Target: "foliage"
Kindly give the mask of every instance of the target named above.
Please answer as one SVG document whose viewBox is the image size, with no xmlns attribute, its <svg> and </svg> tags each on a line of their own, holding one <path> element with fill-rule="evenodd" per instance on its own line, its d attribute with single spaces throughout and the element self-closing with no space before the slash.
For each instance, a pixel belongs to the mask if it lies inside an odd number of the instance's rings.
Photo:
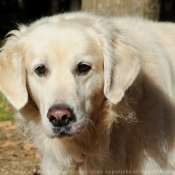
<svg viewBox="0 0 175 175">
<path fill-rule="evenodd" d="M 12 108 L 8 103 L 6 99 L 0 94 L 0 121 L 11 120 L 13 120 L 12 115 L 13 115 Z M 4 42 L 0 40 L 0 47 L 2 47 L 3 43 Z"/>
<path fill-rule="evenodd" d="M 12 108 L 5 98 L 0 94 L 0 121 L 11 120 L 13 120 L 13 116 L 12 118 L 13 115 L 13 111 Z"/>
</svg>

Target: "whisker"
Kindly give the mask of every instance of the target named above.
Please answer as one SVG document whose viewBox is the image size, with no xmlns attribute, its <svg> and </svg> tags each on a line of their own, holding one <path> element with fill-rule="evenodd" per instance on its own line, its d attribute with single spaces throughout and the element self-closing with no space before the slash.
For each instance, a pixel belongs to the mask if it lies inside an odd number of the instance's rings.
<svg viewBox="0 0 175 175">
<path fill-rule="evenodd" d="M 84 116 L 86 116 L 85 120 L 87 123 L 88 124 L 93 127 L 95 127 L 95 124 L 93 120 L 87 115 Z"/>
</svg>

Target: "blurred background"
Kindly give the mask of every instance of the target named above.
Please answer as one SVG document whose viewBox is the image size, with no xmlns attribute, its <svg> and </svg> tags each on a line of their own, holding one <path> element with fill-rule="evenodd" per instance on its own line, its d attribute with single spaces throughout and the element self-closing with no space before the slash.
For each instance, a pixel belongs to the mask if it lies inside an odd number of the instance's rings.
<svg viewBox="0 0 175 175">
<path fill-rule="evenodd" d="M 79 10 L 91 12 L 107 16 L 114 16 L 118 15 L 119 16 L 128 14 L 131 15 L 136 15 L 148 18 L 155 20 L 164 21 L 175 21 L 175 0 L 0 0 L 0 39 L 3 40 L 4 36 L 8 31 L 13 29 L 16 27 L 16 23 L 29 23 L 36 19 L 37 19 L 43 16 L 66 12 Z"/>
</svg>

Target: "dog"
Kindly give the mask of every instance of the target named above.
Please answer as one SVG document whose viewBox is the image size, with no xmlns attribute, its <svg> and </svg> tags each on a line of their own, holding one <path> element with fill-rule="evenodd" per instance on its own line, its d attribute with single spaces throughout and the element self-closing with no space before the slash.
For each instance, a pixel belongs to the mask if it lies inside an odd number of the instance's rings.
<svg viewBox="0 0 175 175">
<path fill-rule="evenodd" d="M 111 174 L 121 175 L 126 174 L 165 174 L 175 175 L 175 24 L 154 22 L 136 17 L 124 17 L 108 18 L 83 12 L 75 12 L 57 15 L 40 19 L 28 25 L 19 25 L 19 30 L 14 30 L 9 33 L 5 45 L 1 48 L 0 57 L 0 90 L 17 111 L 16 120 L 20 132 L 33 141 L 42 155 L 41 166 L 43 174 L 59 175 L 80 174 L 98 174 L 102 175 Z"/>
</svg>

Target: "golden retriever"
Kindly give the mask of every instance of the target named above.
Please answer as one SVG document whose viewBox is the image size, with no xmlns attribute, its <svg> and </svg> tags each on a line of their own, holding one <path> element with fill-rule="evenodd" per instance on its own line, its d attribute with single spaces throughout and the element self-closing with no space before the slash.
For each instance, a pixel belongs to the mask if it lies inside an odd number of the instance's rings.
<svg viewBox="0 0 175 175">
<path fill-rule="evenodd" d="M 18 112 L 16 119 L 22 133 L 33 140 L 43 156 L 41 164 L 43 174 L 60 175 L 78 174 L 83 175 L 98 174 L 102 175 L 113 174 L 119 175 L 128 174 L 164 174 L 175 175 L 175 24 L 154 22 L 133 17 L 107 18 L 81 12 L 75 12 L 43 18 L 27 26 L 20 25 L 18 30 L 11 31 L 6 43 L 1 50 L 0 57 L 0 90 Z"/>
</svg>

